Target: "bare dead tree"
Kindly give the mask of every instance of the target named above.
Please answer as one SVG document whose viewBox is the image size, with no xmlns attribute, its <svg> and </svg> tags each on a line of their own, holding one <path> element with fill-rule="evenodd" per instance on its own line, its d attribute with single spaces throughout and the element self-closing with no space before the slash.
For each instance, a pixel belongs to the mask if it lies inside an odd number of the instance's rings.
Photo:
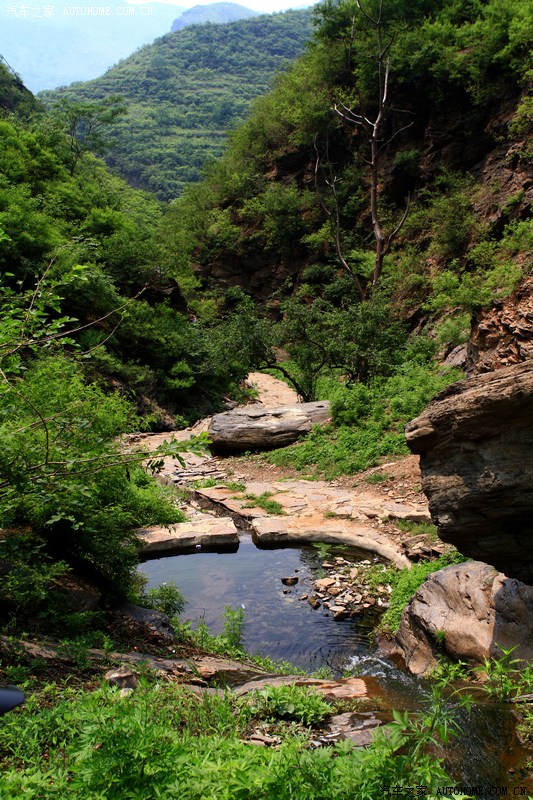
<svg viewBox="0 0 533 800">
<path fill-rule="evenodd" d="M 393 39 L 384 44 L 383 0 L 379 0 L 378 10 L 375 17 L 368 13 L 362 4 L 362 0 L 355 0 L 358 10 L 375 30 L 376 36 L 376 58 L 378 77 L 377 108 L 373 118 L 365 114 L 363 110 L 357 111 L 338 100 L 334 107 L 336 113 L 343 119 L 361 129 L 369 147 L 369 158 L 363 160 L 370 166 L 370 210 L 376 247 L 372 286 L 378 282 L 382 273 L 384 259 L 405 222 L 409 209 L 409 198 L 398 223 L 386 234 L 380 217 L 379 200 L 379 155 L 383 148 L 402 131 L 408 128 L 412 123 L 406 124 L 385 141 L 382 138 L 387 109 L 389 87 L 390 67 L 389 52 Z M 328 183 L 335 198 L 335 184 Z"/>
<path fill-rule="evenodd" d="M 330 159 L 326 155 L 326 164 L 323 164 L 317 142 L 317 138 L 315 135 L 314 146 L 316 154 L 314 175 L 315 189 L 320 204 L 324 212 L 328 218 L 332 229 L 337 257 L 342 267 L 353 280 L 359 295 L 361 302 L 365 299 L 366 294 L 365 289 L 357 273 L 351 266 L 345 257 L 343 251 L 340 218 L 340 204 L 336 186 L 340 179 L 338 175 L 334 172 Z M 325 203 L 320 190 L 318 176 L 321 171 L 324 180 L 330 191 L 334 205 L 334 211 L 330 210 Z"/>
</svg>

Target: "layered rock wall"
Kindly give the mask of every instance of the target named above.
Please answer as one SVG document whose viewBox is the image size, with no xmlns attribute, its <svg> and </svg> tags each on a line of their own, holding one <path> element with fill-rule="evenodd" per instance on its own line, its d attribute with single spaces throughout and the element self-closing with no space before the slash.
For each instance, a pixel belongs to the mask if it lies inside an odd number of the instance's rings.
<svg viewBox="0 0 533 800">
<path fill-rule="evenodd" d="M 422 489 L 428 497 L 430 512 L 442 539 L 453 544 L 466 555 L 493 565 L 506 575 L 533 585 L 533 361 L 528 362 L 456 383 L 439 394 L 421 415 L 406 426 L 406 441 L 412 452 L 421 455 Z"/>
</svg>

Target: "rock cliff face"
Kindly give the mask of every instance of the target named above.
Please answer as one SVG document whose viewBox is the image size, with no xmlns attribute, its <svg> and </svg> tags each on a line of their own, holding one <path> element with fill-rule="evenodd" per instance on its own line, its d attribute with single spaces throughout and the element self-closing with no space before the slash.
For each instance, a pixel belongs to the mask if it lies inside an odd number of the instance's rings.
<svg viewBox="0 0 533 800">
<path fill-rule="evenodd" d="M 442 540 L 452 543 L 466 555 L 493 565 L 506 575 L 533 585 L 533 362 L 529 361 L 454 384 L 436 397 L 424 412 L 406 426 L 406 441 L 411 450 L 421 456 L 422 488 L 428 498 L 430 511 Z"/>
<path fill-rule="evenodd" d="M 444 652 L 453 658 L 466 659 L 481 663 L 487 658 L 501 656 L 501 648 L 517 647 L 512 656 L 526 661 L 533 659 L 533 588 L 497 572 L 485 563 L 469 562 L 448 567 L 430 575 L 404 611 L 395 642 L 383 648 L 388 654 L 401 660 L 412 673 L 419 674 L 426 672 L 436 665 L 438 653 Z"/>
<path fill-rule="evenodd" d="M 474 323 L 467 353 L 467 373 L 476 374 L 488 372 L 528 360 L 533 358 L 533 279 L 526 279 L 515 292 L 505 299 L 498 301 L 487 311 L 482 314 Z"/>
</svg>

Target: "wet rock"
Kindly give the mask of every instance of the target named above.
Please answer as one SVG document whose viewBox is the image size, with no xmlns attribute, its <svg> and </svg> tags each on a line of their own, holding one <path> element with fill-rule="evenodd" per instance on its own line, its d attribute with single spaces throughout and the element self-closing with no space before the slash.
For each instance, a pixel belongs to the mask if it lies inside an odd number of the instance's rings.
<svg viewBox="0 0 533 800">
<path fill-rule="evenodd" d="M 323 578 L 315 581 L 315 587 L 317 587 L 321 589 L 326 589 L 335 585 L 335 578 Z"/>
<path fill-rule="evenodd" d="M 341 609 L 333 612 L 333 616 L 334 620 L 341 620 L 346 618 L 349 616 L 349 612 L 345 607 Z"/>
<path fill-rule="evenodd" d="M 315 596 L 312 596 L 308 598 L 308 602 L 314 610 L 320 607 L 321 603 L 319 599 Z"/>
<path fill-rule="evenodd" d="M 287 576 L 289 577 L 285 577 L 281 578 L 281 582 L 285 585 L 289 586 L 293 586 L 297 584 L 299 580 L 300 579 L 296 576 Z"/>
</svg>

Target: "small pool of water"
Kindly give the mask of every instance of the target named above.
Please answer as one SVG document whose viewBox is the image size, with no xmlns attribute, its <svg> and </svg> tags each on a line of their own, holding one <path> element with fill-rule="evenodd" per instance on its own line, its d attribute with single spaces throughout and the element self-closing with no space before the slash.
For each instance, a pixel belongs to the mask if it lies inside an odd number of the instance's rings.
<svg viewBox="0 0 533 800">
<path fill-rule="evenodd" d="M 423 709 L 428 686 L 426 682 L 400 670 L 378 655 L 369 643 L 370 631 L 377 621 L 376 613 L 372 611 L 354 619 L 335 620 L 323 606 L 314 610 L 302 596 L 313 594 L 313 581 L 332 572 L 323 568 L 323 564 L 341 558 L 354 564 L 362 560 L 372 559 L 367 553 L 343 546 L 283 548 L 256 548 L 249 534 L 241 533 L 240 546 L 232 552 L 207 552 L 202 550 L 148 561 L 139 565 L 139 570 L 147 579 L 147 587 L 152 588 L 169 581 L 175 582 L 188 602 L 182 617 L 195 623 L 203 619 L 212 633 L 222 633 L 224 608 L 244 606 L 246 614 L 244 645 L 249 652 L 288 661 L 310 672 L 326 665 L 338 676 L 349 667 L 373 678 L 376 696 L 382 699 L 387 707 L 413 711 Z M 483 786 L 487 789 L 477 795 L 480 800 L 487 800 L 494 795 L 493 787 L 519 795 L 526 788 L 531 794 L 531 783 L 519 776 L 527 755 L 516 740 L 511 712 L 508 708 L 481 704 L 473 707 L 470 715 L 458 708 L 457 719 L 461 733 L 452 739 L 445 758 L 445 766 L 456 783 L 471 786 Z M 298 585 L 286 587 L 280 579 L 290 575 L 298 576 Z"/>
<path fill-rule="evenodd" d="M 304 594 L 312 595 L 313 580 L 326 574 L 321 566 L 326 561 L 331 562 L 336 558 L 343 558 L 353 563 L 372 557 L 361 551 L 343 546 L 264 549 L 255 546 L 249 534 L 242 533 L 237 552 L 198 552 L 165 557 L 141 563 L 139 570 L 148 580 L 148 589 L 172 581 L 179 587 L 188 603 L 182 618 L 196 622 L 203 619 L 212 633 L 222 633 L 224 606 L 244 607 L 246 614 L 244 645 L 247 651 L 277 660 L 286 660 L 308 671 L 327 665 L 339 676 L 354 654 L 366 654 L 369 649 L 369 632 L 376 621 L 376 613 L 371 611 L 353 619 L 335 620 L 325 608 L 313 609 L 306 600 L 299 599 Z M 290 575 L 298 576 L 298 585 L 286 587 L 280 579 Z"/>
</svg>

